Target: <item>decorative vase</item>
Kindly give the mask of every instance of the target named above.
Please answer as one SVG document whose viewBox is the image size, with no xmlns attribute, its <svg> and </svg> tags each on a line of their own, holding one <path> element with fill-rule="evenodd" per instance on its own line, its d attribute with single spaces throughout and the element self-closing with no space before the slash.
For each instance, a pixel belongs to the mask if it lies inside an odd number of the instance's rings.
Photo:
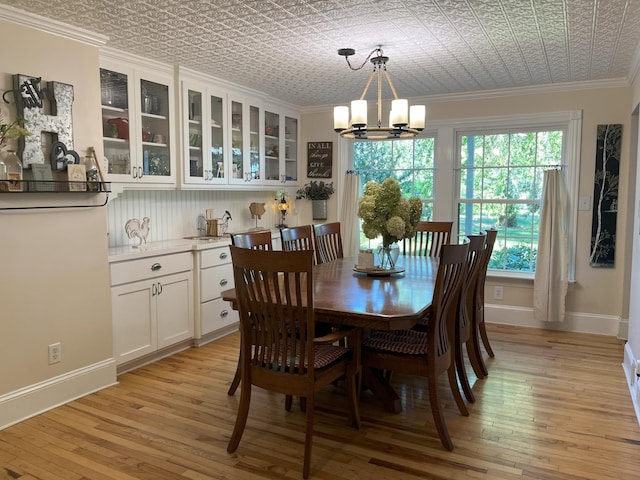
<svg viewBox="0 0 640 480">
<path fill-rule="evenodd" d="M 314 220 L 327 220 L 327 200 L 312 200 L 312 212 Z"/>
<path fill-rule="evenodd" d="M 23 192 L 23 170 L 22 163 L 13 150 L 9 150 L 3 153 L 4 177 L 10 182 L 6 182 L 6 187 L 9 192 Z"/>
<path fill-rule="evenodd" d="M 400 253 L 399 247 L 397 243 L 393 243 L 389 245 L 379 245 L 377 252 L 379 263 L 379 268 L 390 270 L 395 269 L 396 263 Z"/>
</svg>

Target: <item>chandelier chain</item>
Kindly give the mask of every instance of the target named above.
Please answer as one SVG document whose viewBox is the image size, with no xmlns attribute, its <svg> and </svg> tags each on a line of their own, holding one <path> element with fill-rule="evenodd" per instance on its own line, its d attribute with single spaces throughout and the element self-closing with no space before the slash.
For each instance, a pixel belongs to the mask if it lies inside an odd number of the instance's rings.
<svg viewBox="0 0 640 480">
<path fill-rule="evenodd" d="M 383 52 L 381 47 L 378 47 L 373 50 L 370 53 L 367 57 L 359 67 L 353 67 L 349 60 L 349 56 L 345 56 L 346 61 L 351 70 L 356 71 L 362 69 L 371 58 L 372 57 L 374 53 L 379 52 L 379 56 L 383 56 Z"/>
</svg>

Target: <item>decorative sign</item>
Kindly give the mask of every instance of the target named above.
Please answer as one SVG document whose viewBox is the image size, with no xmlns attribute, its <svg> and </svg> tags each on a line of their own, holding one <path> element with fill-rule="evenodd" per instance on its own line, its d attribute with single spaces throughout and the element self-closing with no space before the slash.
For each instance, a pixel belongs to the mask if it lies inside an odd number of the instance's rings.
<svg viewBox="0 0 640 480">
<path fill-rule="evenodd" d="M 613 268 L 615 259 L 616 233 L 618 202 L 618 191 L 619 169 L 621 150 L 622 124 L 597 125 L 597 136 L 595 168 L 594 197 L 591 242 L 590 265 L 594 267 L 604 267 Z"/>
<path fill-rule="evenodd" d="M 32 164 L 45 164 L 45 157 L 41 147 L 42 133 L 51 133 L 57 135 L 57 140 L 61 142 L 71 150 L 73 149 L 73 134 L 72 105 L 74 100 L 73 85 L 56 82 L 49 82 L 48 88 L 41 87 L 41 78 L 39 78 L 18 74 L 13 76 L 14 89 L 7 91 L 3 94 L 3 99 L 6 103 L 10 103 L 6 96 L 10 93 L 14 95 L 18 113 L 27 121 L 25 128 L 32 134 L 24 138 L 24 145 L 21 151 L 22 165 L 27 168 Z M 43 114 L 44 98 L 49 100 L 51 111 L 51 115 Z"/>
<path fill-rule="evenodd" d="M 333 142 L 308 142 L 307 151 L 307 178 L 332 178 L 332 148 Z"/>
</svg>

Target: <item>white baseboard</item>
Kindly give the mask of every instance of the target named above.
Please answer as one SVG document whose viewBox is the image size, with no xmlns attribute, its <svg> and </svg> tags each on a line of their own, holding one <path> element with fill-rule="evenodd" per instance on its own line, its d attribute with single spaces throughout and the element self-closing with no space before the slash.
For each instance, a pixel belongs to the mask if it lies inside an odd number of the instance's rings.
<svg viewBox="0 0 640 480">
<path fill-rule="evenodd" d="M 26 419 L 34 416 L 117 383 L 116 376 L 116 361 L 112 358 L 44 381 L 0 396 L 0 430 L 8 427 Z"/>
<path fill-rule="evenodd" d="M 619 337 L 621 331 L 620 326 L 621 318 L 613 316 L 570 312 L 565 313 L 565 322 L 541 322 L 534 320 L 533 309 L 531 308 L 509 306 L 493 304 L 485 304 L 485 321 L 489 323 L 505 324 L 535 328 L 564 331 L 597 334 L 613 336 Z"/>
<path fill-rule="evenodd" d="M 637 361 L 634 356 L 628 341 L 625 345 L 624 354 L 624 360 L 622 365 L 625 375 L 638 422 L 640 425 L 640 378 L 637 377 L 636 372 L 636 367 Z"/>
</svg>

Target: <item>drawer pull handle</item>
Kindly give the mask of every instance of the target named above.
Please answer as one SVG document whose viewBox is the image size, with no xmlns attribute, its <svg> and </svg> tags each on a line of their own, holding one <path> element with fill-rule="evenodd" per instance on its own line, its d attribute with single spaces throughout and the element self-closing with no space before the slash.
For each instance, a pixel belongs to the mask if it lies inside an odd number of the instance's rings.
<svg viewBox="0 0 640 480">
<path fill-rule="evenodd" d="M 220 314 L 221 317 L 226 317 L 229 313 L 229 311 L 225 309 L 226 310 L 222 310 Z"/>
<path fill-rule="evenodd" d="M 159 263 L 155 263 L 151 266 L 151 270 L 153 271 L 157 271 L 161 269 L 162 267 L 163 266 Z"/>
<path fill-rule="evenodd" d="M 226 279 L 221 279 L 220 284 L 220 286 L 226 286 L 228 284 L 228 280 Z"/>
<path fill-rule="evenodd" d="M 226 259 L 228 257 L 228 253 L 224 252 L 222 252 L 221 254 L 220 252 L 219 258 L 222 259 Z"/>
</svg>

